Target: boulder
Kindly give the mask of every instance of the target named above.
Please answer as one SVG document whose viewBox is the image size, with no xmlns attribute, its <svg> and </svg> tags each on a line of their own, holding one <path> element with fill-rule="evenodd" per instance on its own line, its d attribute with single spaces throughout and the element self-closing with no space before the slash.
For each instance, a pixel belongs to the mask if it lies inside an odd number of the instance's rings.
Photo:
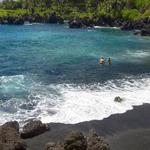
<svg viewBox="0 0 150 150">
<path fill-rule="evenodd" d="M 81 20 L 72 20 L 74 21 L 70 21 L 69 24 L 69 28 L 82 28 L 84 26 Z"/>
<path fill-rule="evenodd" d="M 18 130 L 16 125 L 18 124 L 14 123 L 6 123 L 6 124 L 0 127 L 0 150 L 26 150 L 27 145 L 26 144 L 20 137 L 20 136 L 17 130 Z"/>
<path fill-rule="evenodd" d="M 108 144 L 106 144 L 108 143 L 103 140 L 105 139 L 101 137 L 96 134 L 96 133 L 92 131 L 88 134 L 90 135 L 87 137 L 87 150 L 110 150 L 110 148 Z"/>
<path fill-rule="evenodd" d="M 134 35 L 146 36 L 150 36 L 150 29 L 141 29 L 143 30 L 136 31 L 135 30 Z"/>
<path fill-rule="evenodd" d="M 5 128 L 6 127 L 14 128 L 19 134 L 19 123 L 16 121 L 9 121 L 11 122 L 7 122 L 1 126 Z"/>
<path fill-rule="evenodd" d="M 150 28 L 148 29 L 143 29 L 141 30 L 141 34 L 139 35 L 144 36 L 150 36 Z"/>
<path fill-rule="evenodd" d="M 122 102 L 124 100 L 120 97 L 118 96 L 114 98 L 114 101 L 117 102 Z"/>
<path fill-rule="evenodd" d="M 133 26 L 132 22 L 126 21 L 125 20 L 123 24 L 122 22 L 121 29 L 122 30 L 133 30 L 134 28 L 134 24 Z"/>
<path fill-rule="evenodd" d="M 21 137 L 24 139 L 33 137 L 41 134 L 49 130 L 49 128 L 47 124 L 43 124 L 40 120 L 32 120 L 29 122 L 25 125 L 24 124 L 23 131 L 21 133 Z"/>
<path fill-rule="evenodd" d="M 65 140 L 64 145 L 64 149 L 67 150 L 86 150 L 87 146 L 87 142 L 85 138 L 82 133 L 78 132 L 73 132 L 69 134 Z"/>
<path fill-rule="evenodd" d="M 64 150 L 64 148 L 63 144 L 59 143 L 55 144 L 57 143 L 50 142 L 46 144 L 45 149 L 46 150 Z"/>
</svg>

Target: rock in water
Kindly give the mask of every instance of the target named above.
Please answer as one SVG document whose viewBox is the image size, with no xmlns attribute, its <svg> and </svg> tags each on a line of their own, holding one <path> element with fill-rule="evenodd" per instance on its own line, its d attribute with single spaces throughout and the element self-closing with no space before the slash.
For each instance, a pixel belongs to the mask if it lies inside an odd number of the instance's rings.
<svg viewBox="0 0 150 150">
<path fill-rule="evenodd" d="M 131 22 L 126 21 L 122 24 L 121 29 L 122 30 L 133 30 L 134 28 L 133 23 Z"/>
<path fill-rule="evenodd" d="M 72 20 L 74 21 L 70 21 L 69 24 L 69 28 L 82 28 L 83 26 L 82 22 L 79 20 Z"/>
<path fill-rule="evenodd" d="M 67 150 L 86 150 L 87 146 L 87 142 L 85 138 L 82 133 L 78 132 L 71 132 L 73 133 L 69 134 L 65 140 L 64 145 L 64 149 Z"/>
<path fill-rule="evenodd" d="M 11 123 L 7 123 L 1 126 L 0 129 L 0 150 L 26 150 L 27 145 L 26 144 L 20 137 L 19 133 L 18 132 L 18 124 L 15 122 L 9 122 Z"/>
<path fill-rule="evenodd" d="M 43 124 L 40 120 L 31 120 L 30 122 L 26 124 L 23 128 L 23 131 L 21 133 L 21 137 L 24 139 L 33 137 L 41 134 L 49 130 L 49 128 L 47 124 Z"/>
<path fill-rule="evenodd" d="M 124 100 L 118 96 L 119 97 L 115 97 L 114 100 L 116 102 L 122 102 Z"/>
</svg>

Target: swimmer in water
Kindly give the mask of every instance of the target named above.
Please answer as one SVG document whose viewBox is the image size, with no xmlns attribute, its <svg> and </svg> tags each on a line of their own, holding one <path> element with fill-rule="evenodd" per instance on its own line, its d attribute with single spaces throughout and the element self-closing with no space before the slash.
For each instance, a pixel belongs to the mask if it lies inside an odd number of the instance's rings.
<svg viewBox="0 0 150 150">
<path fill-rule="evenodd" d="M 112 60 L 109 56 L 108 62 L 110 66 L 112 64 Z"/>
<path fill-rule="evenodd" d="M 105 64 L 105 62 L 104 57 L 101 57 L 99 61 L 99 64 Z"/>
</svg>

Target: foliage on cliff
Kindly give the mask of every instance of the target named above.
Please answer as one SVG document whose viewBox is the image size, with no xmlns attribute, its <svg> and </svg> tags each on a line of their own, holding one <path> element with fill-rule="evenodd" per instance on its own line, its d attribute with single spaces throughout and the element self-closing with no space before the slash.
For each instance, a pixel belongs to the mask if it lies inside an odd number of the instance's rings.
<svg viewBox="0 0 150 150">
<path fill-rule="evenodd" d="M 4 0 L 4 1 L 0 3 L 0 16 L 25 16 L 30 15 L 37 14 L 40 16 L 46 16 L 53 12 L 65 19 L 74 18 L 86 18 L 90 19 L 92 18 L 96 19 L 102 17 L 108 17 L 112 19 L 117 19 L 117 18 L 129 20 L 140 20 L 140 19 L 149 17 L 150 19 L 150 0 L 14 0 L 16 1 L 10 0 Z"/>
</svg>

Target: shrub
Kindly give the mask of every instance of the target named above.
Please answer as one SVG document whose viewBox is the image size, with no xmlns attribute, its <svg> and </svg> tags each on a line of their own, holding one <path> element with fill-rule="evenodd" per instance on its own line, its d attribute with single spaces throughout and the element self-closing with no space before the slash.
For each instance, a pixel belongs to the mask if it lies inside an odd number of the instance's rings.
<svg viewBox="0 0 150 150">
<path fill-rule="evenodd" d="M 124 9 L 122 12 L 123 19 L 124 17 L 125 19 L 133 21 L 138 20 L 140 19 L 142 15 L 141 14 L 137 9 Z"/>
</svg>

